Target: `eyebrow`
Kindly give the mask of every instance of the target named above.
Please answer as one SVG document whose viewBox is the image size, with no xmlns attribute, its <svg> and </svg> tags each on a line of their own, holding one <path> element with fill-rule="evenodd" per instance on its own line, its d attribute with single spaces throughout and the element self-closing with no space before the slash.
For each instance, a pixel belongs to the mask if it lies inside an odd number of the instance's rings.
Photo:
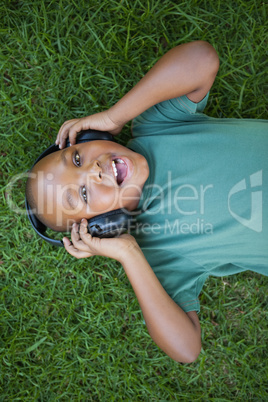
<svg viewBox="0 0 268 402">
<path fill-rule="evenodd" d="M 70 190 L 71 189 L 67 189 L 66 194 L 66 199 L 70 207 L 74 210 L 76 207 L 72 194 Z M 65 148 L 61 154 L 61 159 L 64 165 L 67 166 L 67 159 L 65 154 L 67 150 L 67 148 Z"/>
<path fill-rule="evenodd" d="M 66 199 L 70 207 L 74 210 L 75 208 L 74 202 L 70 189 L 67 189 L 66 194 Z"/>
<path fill-rule="evenodd" d="M 71 209 L 75 209 L 74 201 L 70 190 L 68 189 L 66 193 L 66 199 L 68 203 L 71 208 Z M 61 159 L 64 165 L 67 166 L 67 161 L 65 153 L 66 153 L 66 147 L 61 154 Z"/>
<path fill-rule="evenodd" d="M 67 148 L 65 148 L 61 154 L 61 159 L 62 161 L 65 166 L 67 165 L 67 160 L 65 155 Z"/>
</svg>

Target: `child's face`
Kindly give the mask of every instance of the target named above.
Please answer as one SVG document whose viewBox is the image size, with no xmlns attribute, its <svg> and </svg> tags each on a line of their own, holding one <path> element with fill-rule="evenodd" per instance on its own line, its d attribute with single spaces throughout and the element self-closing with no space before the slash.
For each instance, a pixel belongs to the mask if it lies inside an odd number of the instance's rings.
<svg viewBox="0 0 268 402">
<path fill-rule="evenodd" d="M 43 218 L 47 225 L 56 230 L 68 230 L 73 222 L 80 222 L 82 218 L 90 218 L 96 215 L 119 208 L 125 208 L 130 211 L 137 207 L 143 186 L 149 175 L 149 169 L 146 159 L 141 155 L 132 151 L 125 147 L 113 142 L 100 140 L 75 145 L 49 155 L 36 164 L 32 172 L 38 179 L 33 181 L 33 192 L 37 205 L 38 213 Z"/>
</svg>

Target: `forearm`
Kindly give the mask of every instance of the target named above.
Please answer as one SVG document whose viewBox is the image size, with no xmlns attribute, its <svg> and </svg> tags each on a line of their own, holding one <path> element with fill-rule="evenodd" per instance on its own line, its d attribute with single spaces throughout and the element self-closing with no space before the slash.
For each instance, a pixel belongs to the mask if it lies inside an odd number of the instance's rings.
<svg viewBox="0 0 268 402">
<path fill-rule="evenodd" d="M 201 348 L 200 327 L 198 317 L 194 311 L 186 314 L 169 296 L 161 285 L 133 236 L 128 234 L 124 234 L 116 238 L 108 239 L 101 239 L 96 237 L 92 237 L 87 231 L 87 221 L 83 218 L 78 228 L 77 224 L 73 225 L 71 233 L 72 242 L 66 237 L 63 238 L 65 248 L 69 253 L 77 258 L 87 258 L 95 255 L 99 255 L 116 259 L 122 264 L 130 282 L 135 292 L 139 302 L 151 337 L 162 350 L 173 359 L 180 362 L 193 362 L 197 357 Z"/>
<path fill-rule="evenodd" d="M 111 119 L 117 123 L 122 125 L 134 118 L 150 107 L 162 101 L 184 95 L 190 95 L 191 99 L 196 102 L 202 99 L 209 90 L 215 78 L 218 68 L 218 57 L 213 47 L 206 42 L 198 41 L 175 47 L 166 53 L 138 83 L 118 102 L 109 110 L 109 115 Z"/>
<path fill-rule="evenodd" d="M 168 355 L 173 359 L 180 362 L 190 362 L 196 360 L 201 348 L 200 331 L 200 327 L 194 323 L 182 309 L 171 299 L 162 286 L 155 275 L 140 249 L 138 247 L 132 249 L 121 262 L 134 290 L 142 310 L 145 321 L 149 332 L 152 338 L 159 347 Z"/>
<path fill-rule="evenodd" d="M 213 47 L 206 42 L 201 41 L 197 41 L 175 47 L 165 54 L 141 80 L 122 99 L 109 109 L 80 119 L 74 119 L 66 121 L 61 127 L 57 136 L 56 143 L 61 149 L 65 146 L 68 136 L 71 145 L 74 145 L 78 133 L 83 130 L 91 129 L 109 132 L 116 135 L 120 132 L 125 124 L 152 106 L 162 101 L 185 95 L 194 102 L 198 102 L 206 95 L 214 81 L 216 74 L 218 70 L 219 62 L 217 54 Z"/>
</svg>

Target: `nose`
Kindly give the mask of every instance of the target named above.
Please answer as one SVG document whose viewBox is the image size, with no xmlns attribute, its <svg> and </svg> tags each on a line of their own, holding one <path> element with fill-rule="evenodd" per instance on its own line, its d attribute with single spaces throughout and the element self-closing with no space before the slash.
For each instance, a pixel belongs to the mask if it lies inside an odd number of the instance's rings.
<svg viewBox="0 0 268 402">
<path fill-rule="evenodd" d="M 102 176 L 103 174 L 100 162 L 97 160 L 95 160 L 91 162 L 89 166 L 89 172 L 92 174 L 95 181 L 100 182 L 102 181 Z"/>
</svg>

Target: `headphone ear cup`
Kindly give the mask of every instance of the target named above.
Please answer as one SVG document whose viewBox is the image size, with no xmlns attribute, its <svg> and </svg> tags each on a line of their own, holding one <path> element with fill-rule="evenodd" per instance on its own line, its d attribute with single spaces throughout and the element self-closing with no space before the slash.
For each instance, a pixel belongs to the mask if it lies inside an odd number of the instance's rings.
<svg viewBox="0 0 268 402">
<path fill-rule="evenodd" d="M 88 231 L 92 237 L 104 238 L 108 238 L 117 237 L 124 232 L 130 229 L 131 225 L 134 221 L 132 215 L 128 214 L 122 209 L 119 209 L 102 214 L 90 219 L 88 222 Z"/>
<path fill-rule="evenodd" d="M 87 142 L 95 140 L 102 140 L 111 141 L 115 142 L 114 136 L 111 133 L 103 131 L 103 132 L 95 130 L 87 129 L 89 130 L 84 130 L 77 135 L 76 142 L 78 144 Z M 66 147 L 69 147 L 70 145 L 69 139 L 67 137 L 66 143 Z"/>
</svg>

